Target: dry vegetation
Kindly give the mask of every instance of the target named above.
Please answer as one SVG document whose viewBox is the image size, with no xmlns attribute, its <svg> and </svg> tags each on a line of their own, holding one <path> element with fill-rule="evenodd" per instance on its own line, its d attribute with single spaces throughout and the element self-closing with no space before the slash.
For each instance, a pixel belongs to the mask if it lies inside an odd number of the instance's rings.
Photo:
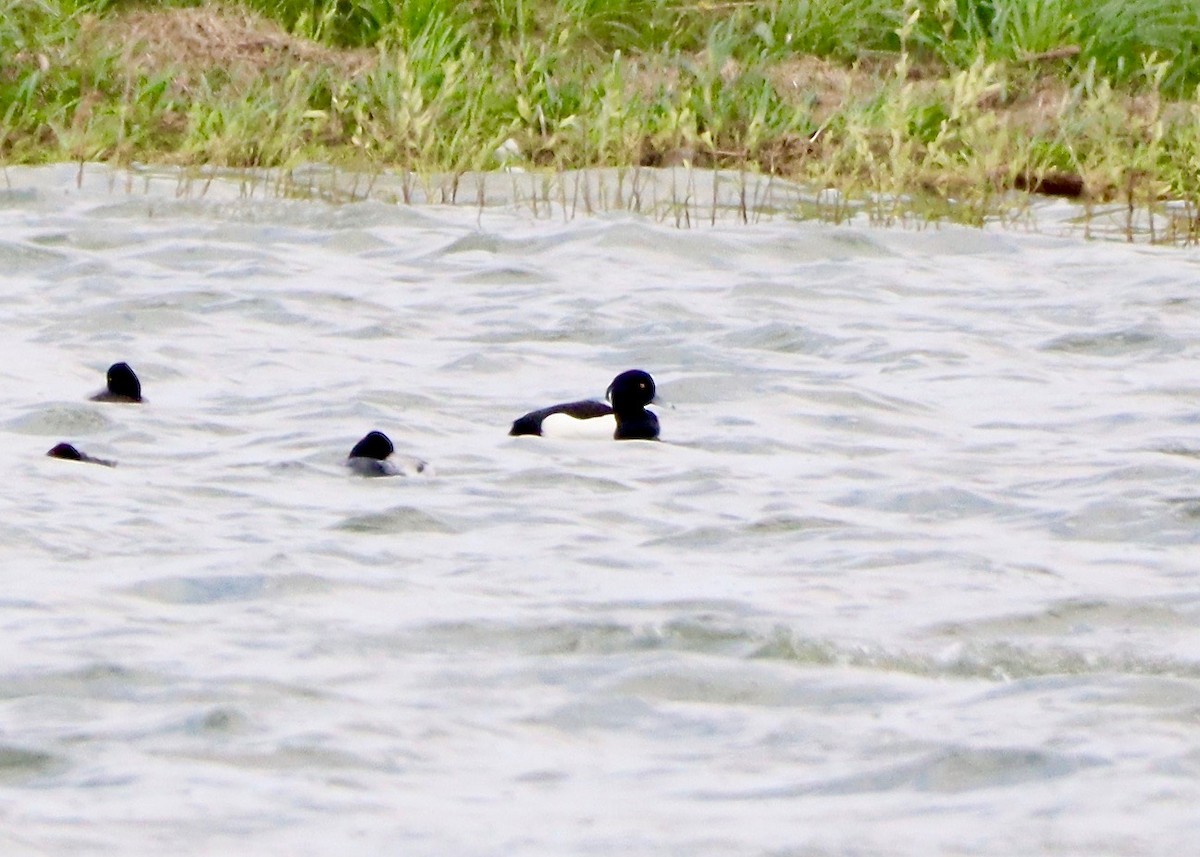
<svg viewBox="0 0 1200 857">
<path fill-rule="evenodd" d="M 171 73 L 184 92 L 214 72 L 226 75 L 234 82 L 245 84 L 266 74 L 279 75 L 298 67 L 320 67 L 339 74 L 356 75 L 371 65 L 375 52 L 362 48 L 342 48 L 327 46 L 288 32 L 278 23 L 240 7 L 210 3 L 191 8 L 157 8 L 131 7 L 104 17 L 90 16 L 84 23 L 84 34 L 99 41 L 99 48 L 119 54 L 121 74 L 130 77 L 151 77 Z"/>
</svg>

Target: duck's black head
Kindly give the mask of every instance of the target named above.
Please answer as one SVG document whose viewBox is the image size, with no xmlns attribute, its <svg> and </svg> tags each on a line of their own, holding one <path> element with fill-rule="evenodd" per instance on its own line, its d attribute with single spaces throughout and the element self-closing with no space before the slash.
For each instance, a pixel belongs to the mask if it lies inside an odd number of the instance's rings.
<svg viewBox="0 0 1200 857">
<path fill-rule="evenodd" d="M 135 402 L 140 402 L 142 398 L 140 380 L 128 364 L 123 361 L 110 366 L 107 372 L 107 390 L 110 395 L 128 399 Z"/>
<path fill-rule="evenodd" d="M 368 458 L 382 461 L 394 452 L 394 446 L 388 437 L 380 431 L 371 431 L 356 444 L 350 453 L 349 458 Z"/>
<path fill-rule="evenodd" d="M 618 413 L 636 412 L 655 400 L 656 390 L 654 380 L 648 373 L 641 370 L 629 370 L 615 377 L 606 394 L 614 409 Z"/>
<path fill-rule="evenodd" d="M 47 456 L 69 460 L 82 461 L 83 457 L 79 450 L 69 443 L 63 442 L 56 445 L 46 453 Z"/>
</svg>

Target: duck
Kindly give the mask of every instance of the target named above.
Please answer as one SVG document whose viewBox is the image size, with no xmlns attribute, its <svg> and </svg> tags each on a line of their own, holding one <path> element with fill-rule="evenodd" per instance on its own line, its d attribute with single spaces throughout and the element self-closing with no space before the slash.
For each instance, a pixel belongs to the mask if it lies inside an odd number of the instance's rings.
<svg viewBox="0 0 1200 857">
<path fill-rule="evenodd" d="M 141 393 L 141 384 L 136 374 L 126 362 L 119 362 L 111 365 L 107 371 L 106 380 L 106 389 L 92 396 L 90 401 L 105 402 L 130 403 L 139 403 L 143 401 Z"/>
<path fill-rule="evenodd" d="M 423 473 L 428 469 L 427 463 L 416 459 L 400 462 L 393 458 L 394 446 L 390 438 L 381 431 L 372 430 L 355 444 L 346 460 L 346 465 L 357 474 L 369 477 L 377 477 L 403 475 L 413 475 Z"/>
<path fill-rule="evenodd" d="M 554 405 L 527 413 L 514 421 L 509 432 L 510 436 L 583 437 L 623 440 L 659 440 L 660 427 L 657 416 L 645 407 L 656 399 L 656 385 L 650 374 L 640 369 L 633 369 L 618 374 L 607 389 L 606 398 L 611 405 L 593 400 L 583 400 Z"/>
<path fill-rule="evenodd" d="M 81 451 L 72 444 L 65 442 L 60 442 L 47 451 L 46 455 L 54 458 L 92 463 L 108 467 L 116 467 L 116 462 L 91 456 Z"/>
</svg>

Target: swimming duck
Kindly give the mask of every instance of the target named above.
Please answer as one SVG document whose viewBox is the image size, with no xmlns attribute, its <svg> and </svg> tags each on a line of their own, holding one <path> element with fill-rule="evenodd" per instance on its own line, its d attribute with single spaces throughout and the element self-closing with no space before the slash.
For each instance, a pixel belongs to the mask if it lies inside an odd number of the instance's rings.
<svg viewBox="0 0 1200 857">
<path fill-rule="evenodd" d="M 654 440 L 659 438 L 659 420 L 653 412 L 646 410 L 645 406 L 655 400 L 656 388 L 652 376 L 641 370 L 629 370 L 616 376 L 606 392 L 606 397 L 611 405 L 592 400 L 583 400 L 555 405 L 528 413 L 514 421 L 509 435 L 532 435 L 558 437 L 586 437 L 625 440 L 633 439 Z"/>
<path fill-rule="evenodd" d="M 109 467 L 116 467 L 116 462 L 109 460 L 94 457 L 82 452 L 70 443 L 62 442 L 56 445 L 47 452 L 46 456 L 67 460 L 71 460 L 97 464 Z"/>
<path fill-rule="evenodd" d="M 425 472 L 428 466 L 426 462 L 414 459 L 399 463 L 393 458 L 394 446 L 391 440 L 381 431 L 371 431 L 354 445 L 345 464 L 358 474 L 371 477 L 402 475 L 412 475 Z"/>
<path fill-rule="evenodd" d="M 141 385 L 137 376 L 128 364 L 124 362 L 118 362 L 109 367 L 106 378 L 106 389 L 92 396 L 90 400 L 101 402 L 136 403 L 142 402 Z"/>
</svg>

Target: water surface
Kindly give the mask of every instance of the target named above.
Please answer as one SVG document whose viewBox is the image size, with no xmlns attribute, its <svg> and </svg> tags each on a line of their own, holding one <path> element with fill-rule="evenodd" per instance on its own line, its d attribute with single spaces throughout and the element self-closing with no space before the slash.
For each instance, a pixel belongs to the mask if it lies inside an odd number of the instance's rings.
<svg viewBox="0 0 1200 857">
<path fill-rule="evenodd" d="M 0 599 L 0 848 L 6 854 L 128 854 L 681 855 L 1186 854 L 1200 834 L 1200 460 L 1200 253 L 1006 231 L 864 229 L 788 221 L 673 225 L 622 212 L 546 220 L 528 209 L 342 204 L 272 198 L 223 182 L 183 192 L 90 169 L 10 170 L 0 200 L 0 381 L 5 389 Z M 602 393 L 615 373 L 636 365 L 659 380 L 664 443 L 555 442 L 505 436 L 510 421 L 532 407 Z M 375 427 L 436 469 L 428 478 L 356 480 L 341 465 L 353 442 Z M 116 359 L 139 371 L 148 403 L 123 407 L 86 401 Z M 120 464 L 110 469 L 43 457 L 61 439 Z"/>
</svg>

